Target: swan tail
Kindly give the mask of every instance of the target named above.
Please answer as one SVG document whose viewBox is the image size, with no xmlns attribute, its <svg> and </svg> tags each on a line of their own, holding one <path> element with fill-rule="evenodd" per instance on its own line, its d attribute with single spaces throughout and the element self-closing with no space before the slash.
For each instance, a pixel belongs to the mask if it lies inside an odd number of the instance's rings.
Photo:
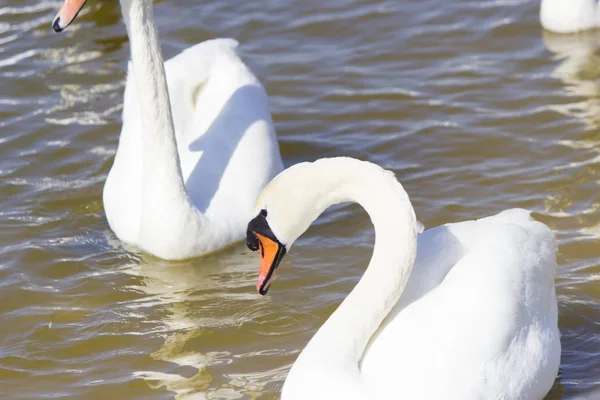
<svg viewBox="0 0 600 400">
<path fill-rule="evenodd" d="M 535 220 L 531 216 L 531 210 L 529 210 L 518 208 L 511 209 L 505 210 L 495 215 L 479 219 L 477 221 L 488 222 L 511 223 L 515 223 L 521 225 Z"/>
<path fill-rule="evenodd" d="M 555 240 L 555 236 L 551 229 L 545 224 L 536 220 L 530 215 L 533 211 L 519 208 L 505 210 L 495 215 L 476 220 L 479 222 L 499 224 L 505 225 L 508 224 L 514 224 L 524 229 L 530 233 L 543 237 L 548 240 L 553 241 Z"/>
<path fill-rule="evenodd" d="M 511 242 L 513 247 L 525 250 L 528 255 L 532 256 L 536 260 L 530 260 L 530 264 L 540 267 L 546 271 L 545 274 L 554 278 L 557 266 L 556 256 L 557 248 L 556 238 L 554 232 L 545 224 L 534 219 L 531 215 L 531 211 L 523 209 L 509 209 L 490 217 L 477 220 L 480 221 L 503 225 L 504 237 L 502 241 L 506 241 L 508 247 Z"/>
</svg>

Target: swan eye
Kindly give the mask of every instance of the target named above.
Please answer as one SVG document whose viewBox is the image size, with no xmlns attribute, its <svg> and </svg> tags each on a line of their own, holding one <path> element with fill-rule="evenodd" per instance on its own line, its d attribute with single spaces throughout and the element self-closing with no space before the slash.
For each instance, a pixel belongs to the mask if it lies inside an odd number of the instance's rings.
<svg viewBox="0 0 600 400">
<path fill-rule="evenodd" d="M 260 242 L 258 238 L 254 232 L 250 231 L 247 234 L 246 242 L 247 246 L 250 250 L 254 252 L 258 250 L 259 250 Z"/>
<path fill-rule="evenodd" d="M 249 222 L 248 227 L 246 233 L 246 242 L 247 246 L 250 250 L 255 251 L 259 250 L 259 246 L 260 242 L 257 236 L 257 232 L 261 233 L 265 232 L 268 237 L 273 236 L 266 220 L 267 213 L 267 209 L 261 209 L 258 215 L 254 219 Z"/>
</svg>

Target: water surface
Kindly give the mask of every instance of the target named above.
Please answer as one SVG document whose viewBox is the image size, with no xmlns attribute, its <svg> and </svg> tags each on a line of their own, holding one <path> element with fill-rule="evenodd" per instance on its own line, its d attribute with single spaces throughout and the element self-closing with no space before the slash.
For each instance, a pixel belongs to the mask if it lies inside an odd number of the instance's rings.
<svg viewBox="0 0 600 400">
<path fill-rule="evenodd" d="M 49 27 L 60 1 L 6 0 L 0 1 L 0 305 L 0 397 L 4 399 L 61 398 L 70 399 L 276 399 L 287 372 L 302 347 L 355 284 L 369 259 L 374 234 L 367 216 L 358 206 L 336 207 L 326 213 L 295 246 L 280 270 L 280 277 L 266 298 L 254 294 L 258 260 L 241 244 L 217 255 L 180 263 L 166 263 L 122 246 L 107 227 L 100 194 L 118 142 L 128 44 L 117 1 L 90 0 L 75 24 L 58 36 Z M 155 2 L 155 14 L 167 58 L 198 42 L 212 37 L 232 37 L 241 41 L 240 53 L 267 88 L 285 165 L 326 156 L 347 155 L 373 161 L 395 172 L 412 198 L 419 219 L 428 226 L 491 215 L 508 207 L 526 207 L 555 230 L 560 244 L 558 286 L 563 351 L 561 373 L 548 399 L 600 399 L 600 201 L 598 196 L 600 161 L 600 35 L 594 34 L 559 37 L 542 33 L 537 18 L 539 3 L 535 0 L 462 1 L 334 0 L 325 2 L 285 1 L 244 2 L 167 0 Z"/>
</svg>

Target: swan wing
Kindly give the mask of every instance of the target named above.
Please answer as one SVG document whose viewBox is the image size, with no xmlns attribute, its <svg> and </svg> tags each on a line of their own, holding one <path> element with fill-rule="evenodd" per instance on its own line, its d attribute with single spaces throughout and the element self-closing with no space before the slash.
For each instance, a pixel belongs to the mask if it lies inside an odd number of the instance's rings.
<svg viewBox="0 0 600 400">
<path fill-rule="evenodd" d="M 265 89 L 236 53 L 238 43 L 232 39 L 215 39 L 206 41 L 185 50 L 165 63 L 174 118 L 182 171 L 189 197 L 200 211 L 228 225 L 235 221 L 247 222 L 254 202 L 259 192 L 283 167 Z"/>
</svg>

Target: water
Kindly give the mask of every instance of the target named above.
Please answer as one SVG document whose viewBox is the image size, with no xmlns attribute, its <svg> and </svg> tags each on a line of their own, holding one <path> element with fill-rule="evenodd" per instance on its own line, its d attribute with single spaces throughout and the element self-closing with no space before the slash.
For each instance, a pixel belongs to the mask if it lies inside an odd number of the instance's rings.
<svg viewBox="0 0 600 400">
<path fill-rule="evenodd" d="M 128 45 L 117 1 L 90 0 L 75 24 L 58 36 L 49 27 L 61 1 L 1 0 L 0 5 L 0 299 L 0 397 L 4 399 L 61 398 L 76 399 L 276 399 L 288 369 L 303 346 L 354 285 L 368 261 L 374 236 L 367 215 L 357 206 L 336 207 L 324 214 L 291 251 L 269 296 L 261 298 L 254 291 L 258 260 L 241 245 L 214 256 L 181 263 L 166 263 L 122 246 L 107 227 L 100 195 L 118 143 Z M 510 207 L 527 207 L 556 231 L 560 245 L 558 287 L 563 350 L 561 373 L 548 399 L 600 399 L 600 222 L 598 190 L 600 163 L 600 37 L 594 34 L 560 37 L 543 34 L 537 20 L 538 0 L 459 1 L 332 0 L 327 2 L 279 1 L 243 2 L 166 0 L 156 2 L 155 13 L 166 57 L 211 37 L 233 37 L 241 41 L 240 53 L 267 87 L 285 164 L 343 154 L 370 160 L 395 171 L 411 196 L 420 220 L 427 226 L 489 215 Z"/>
</svg>

